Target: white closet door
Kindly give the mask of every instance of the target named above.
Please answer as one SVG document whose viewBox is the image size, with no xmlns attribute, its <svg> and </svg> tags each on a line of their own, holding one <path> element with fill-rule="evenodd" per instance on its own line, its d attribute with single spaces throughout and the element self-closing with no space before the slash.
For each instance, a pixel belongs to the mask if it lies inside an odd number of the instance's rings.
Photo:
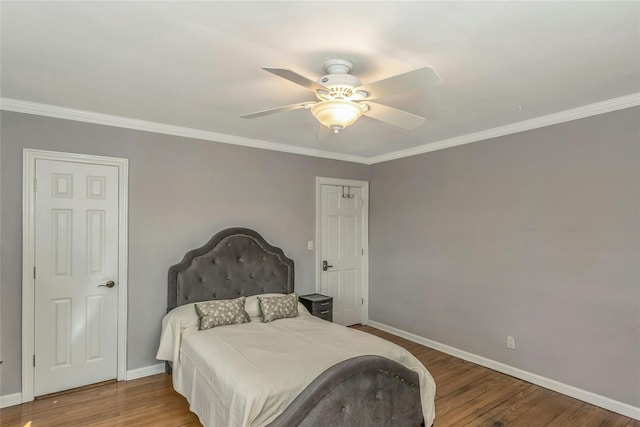
<svg viewBox="0 0 640 427">
<path fill-rule="evenodd" d="M 116 378 L 117 374 L 117 356 L 118 234 L 118 168 L 114 166 L 38 159 L 36 163 L 35 224 L 35 386 L 34 391 L 37 396 Z"/>
<path fill-rule="evenodd" d="M 334 185 L 321 185 L 321 216 L 320 247 L 322 262 L 326 261 L 327 267 L 321 272 L 321 281 L 320 292 L 333 297 L 333 321 L 346 326 L 363 322 L 363 269 L 362 226 L 361 222 L 363 202 L 362 197 L 362 188 L 354 187 L 347 189 Z"/>
</svg>

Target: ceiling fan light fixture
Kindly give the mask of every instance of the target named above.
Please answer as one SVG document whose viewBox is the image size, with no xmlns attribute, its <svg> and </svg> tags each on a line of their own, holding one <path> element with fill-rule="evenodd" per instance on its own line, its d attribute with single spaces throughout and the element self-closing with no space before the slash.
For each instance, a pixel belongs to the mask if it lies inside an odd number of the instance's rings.
<svg viewBox="0 0 640 427">
<path fill-rule="evenodd" d="M 322 125 L 326 126 L 336 133 L 341 130 L 357 121 L 367 109 L 367 107 L 354 102 L 340 99 L 332 99 L 319 102 L 311 106 L 311 113 Z"/>
<path fill-rule="evenodd" d="M 262 67 L 267 71 L 314 92 L 318 101 L 293 104 L 242 115 L 243 118 L 256 118 L 271 114 L 305 108 L 310 109 L 312 114 L 320 123 L 336 133 L 358 120 L 363 114 L 371 118 L 403 129 L 412 130 L 424 123 L 425 118 L 395 108 L 372 102 L 378 98 L 397 93 L 423 89 L 429 86 L 439 85 L 443 82 L 430 67 L 424 67 L 363 85 L 358 78 L 350 73 L 354 64 L 349 61 L 340 59 L 331 59 L 324 64 L 324 69 L 327 74 L 314 81 L 289 69 L 269 67 Z"/>
</svg>

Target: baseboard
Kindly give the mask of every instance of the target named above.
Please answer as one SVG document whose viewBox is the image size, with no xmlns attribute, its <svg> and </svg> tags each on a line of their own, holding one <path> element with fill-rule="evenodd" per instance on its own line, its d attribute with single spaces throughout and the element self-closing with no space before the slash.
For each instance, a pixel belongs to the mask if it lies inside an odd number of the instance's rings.
<svg viewBox="0 0 640 427">
<path fill-rule="evenodd" d="M 548 378 L 526 371 L 471 353 L 392 327 L 369 319 L 367 323 L 370 326 L 453 356 L 523 380 L 597 406 L 640 421 L 640 408 L 624 403 Z"/>
<path fill-rule="evenodd" d="M 3 408 L 11 406 L 18 405 L 22 403 L 22 393 L 13 393 L 15 394 L 4 395 L 0 395 L 0 408 Z"/>
<path fill-rule="evenodd" d="M 126 376 L 127 381 L 145 377 L 165 372 L 164 363 L 160 363 L 148 366 L 141 368 L 130 370 L 127 371 Z"/>
<path fill-rule="evenodd" d="M 160 363 L 148 366 L 141 368 L 126 371 L 126 379 L 127 381 L 145 377 L 165 372 L 164 363 Z M 3 408 L 20 404 L 22 404 L 22 393 L 15 393 L 8 395 L 0 395 L 0 408 Z"/>
</svg>

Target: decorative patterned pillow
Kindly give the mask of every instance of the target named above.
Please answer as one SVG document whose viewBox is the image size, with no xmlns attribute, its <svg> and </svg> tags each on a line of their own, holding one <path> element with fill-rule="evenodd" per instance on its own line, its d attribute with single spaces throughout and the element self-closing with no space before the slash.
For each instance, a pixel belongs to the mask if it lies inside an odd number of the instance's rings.
<svg viewBox="0 0 640 427">
<path fill-rule="evenodd" d="M 260 317 L 260 321 L 262 321 L 262 313 L 260 307 L 258 298 L 283 296 L 288 295 L 281 293 L 267 293 L 263 294 L 256 295 L 248 296 L 245 302 L 245 310 L 248 314 L 251 320 L 256 317 Z"/>
<path fill-rule="evenodd" d="M 195 304 L 195 310 L 199 317 L 199 330 L 209 329 L 214 327 L 235 324 L 239 324 L 249 322 L 249 317 L 244 308 L 246 297 L 240 297 L 235 299 L 219 300 L 203 302 Z"/>
<path fill-rule="evenodd" d="M 283 318 L 290 318 L 298 316 L 298 296 L 296 292 L 288 295 L 269 297 L 265 297 L 257 296 L 263 316 L 263 321 L 264 323 Z"/>
</svg>

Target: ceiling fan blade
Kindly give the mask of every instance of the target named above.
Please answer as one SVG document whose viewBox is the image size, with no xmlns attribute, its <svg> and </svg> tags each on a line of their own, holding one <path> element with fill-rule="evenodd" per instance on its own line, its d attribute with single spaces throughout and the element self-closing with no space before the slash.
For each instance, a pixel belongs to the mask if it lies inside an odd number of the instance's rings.
<svg viewBox="0 0 640 427">
<path fill-rule="evenodd" d="M 409 130 L 413 130 L 425 122 L 426 118 L 380 104 L 367 101 L 366 103 L 369 107 L 369 109 L 364 115 L 383 122 Z"/>
<path fill-rule="evenodd" d="M 314 91 L 319 90 L 328 91 L 328 88 L 312 80 L 293 71 L 287 69 L 267 67 L 263 67 L 263 69 L 276 75 L 288 80 L 301 86 Z"/>
<path fill-rule="evenodd" d="M 309 105 L 314 103 L 300 103 L 269 109 L 247 114 L 239 116 L 242 118 L 250 119 L 281 112 L 294 110 L 303 108 L 307 108 L 308 104 Z"/>
<path fill-rule="evenodd" d="M 438 86 L 443 82 L 431 67 L 424 67 L 411 71 L 361 86 L 355 89 L 363 91 L 368 93 L 367 99 L 376 99 L 385 96 L 399 93 L 410 90 L 423 89 L 429 87 Z"/>
</svg>

